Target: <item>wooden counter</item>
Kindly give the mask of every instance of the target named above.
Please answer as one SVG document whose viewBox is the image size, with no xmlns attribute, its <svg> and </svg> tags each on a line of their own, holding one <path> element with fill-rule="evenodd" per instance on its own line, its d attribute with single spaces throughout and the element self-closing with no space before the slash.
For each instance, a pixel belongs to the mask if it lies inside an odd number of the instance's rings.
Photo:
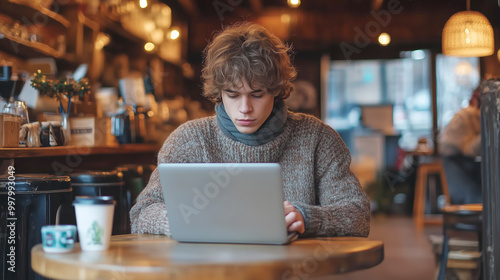
<svg viewBox="0 0 500 280">
<path fill-rule="evenodd" d="M 157 152 L 161 146 L 158 144 L 121 144 L 123 145 L 109 146 L 96 146 L 92 147 L 74 146 L 43 147 L 39 148 L 0 148 L 0 159 L 3 158 L 49 157 L 56 156 L 63 156 L 77 154 L 87 155 L 120 154 L 148 153 L 153 152 Z"/>
<path fill-rule="evenodd" d="M 156 164 L 156 156 L 161 147 L 161 144 L 124 144 L 126 145 L 89 147 L 75 146 L 45 147 L 37 148 L 0 148 L 0 174 L 6 174 L 5 171 L 9 165 L 13 165 L 16 169 L 16 173 L 67 173 L 79 170 L 113 170 L 117 165 L 130 164 Z"/>
</svg>

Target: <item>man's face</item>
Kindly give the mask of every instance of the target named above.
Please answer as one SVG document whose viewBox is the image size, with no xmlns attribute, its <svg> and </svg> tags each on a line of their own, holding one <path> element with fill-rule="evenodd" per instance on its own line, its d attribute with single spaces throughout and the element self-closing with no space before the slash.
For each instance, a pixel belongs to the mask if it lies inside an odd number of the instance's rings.
<svg viewBox="0 0 500 280">
<path fill-rule="evenodd" d="M 222 90 L 222 99 L 225 109 L 231 120 L 234 124 L 238 131 L 245 134 L 249 134 L 257 131 L 270 115 L 274 105 L 274 97 L 269 94 L 262 89 L 257 88 L 253 89 L 248 85 L 247 81 L 243 79 L 236 88 L 229 88 Z"/>
</svg>

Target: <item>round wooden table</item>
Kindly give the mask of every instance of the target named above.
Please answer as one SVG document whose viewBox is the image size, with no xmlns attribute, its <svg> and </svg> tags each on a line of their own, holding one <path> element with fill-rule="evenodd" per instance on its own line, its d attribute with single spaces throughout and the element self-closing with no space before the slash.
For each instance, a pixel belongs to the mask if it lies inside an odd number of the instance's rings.
<svg viewBox="0 0 500 280">
<path fill-rule="evenodd" d="M 165 236 L 157 235 L 117 235 L 113 237 L 109 250 L 100 252 L 81 251 L 78 242 L 73 252 L 63 254 L 45 253 L 41 244 L 34 246 L 31 252 L 33 270 L 43 276 L 55 279 L 114 279 L 133 280 L 156 279 L 195 279 L 199 280 L 210 279 L 237 279 L 303 279 L 310 277 L 342 273 L 373 267 L 383 261 L 384 255 L 383 242 L 359 238 L 330 238 L 300 239 L 289 245 L 267 245 L 188 243 L 179 243 Z"/>
</svg>

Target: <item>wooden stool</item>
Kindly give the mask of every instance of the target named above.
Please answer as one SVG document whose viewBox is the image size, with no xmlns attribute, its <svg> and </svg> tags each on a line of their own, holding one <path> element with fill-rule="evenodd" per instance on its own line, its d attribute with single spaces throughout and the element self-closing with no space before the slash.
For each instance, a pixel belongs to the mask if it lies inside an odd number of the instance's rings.
<svg viewBox="0 0 500 280">
<path fill-rule="evenodd" d="M 479 253 L 482 249 L 482 204 L 467 204 L 465 205 L 448 205 L 443 208 L 443 237 L 440 268 L 438 278 L 438 280 L 444 280 L 446 267 L 460 266 L 460 268 L 465 268 L 470 267 L 470 262 L 465 264 L 463 263 L 453 263 L 455 264 L 448 263 L 449 243 L 449 236 L 448 231 L 463 231 L 476 232 L 477 234 Z M 479 271 L 477 279 L 481 279 L 482 275 L 481 263 L 481 254 L 471 254 L 468 260 L 478 260 L 477 267 Z"/>
<path fill-rule="evenodd" d="M 413 217 L 416 229 L 419 231 L 423 229 L 423 224 L 436 223 L 440 224 L 442 220 L 430 219 L 425 217 L 425 206 L 426 200 L 427 180 L 430 174 L 439 174 L 441 182 L 442 192 L 446 199 L 446 204 L 450 204 L 450 198 L 445 174 L 444 169 L 442 165 L 441 160 L 437 159 L 432 162 L 426 162 L 420 163 L 417 169 L 417 173 L 415 187 L 415 193 L 413 209 Z M 434 190 L 436 189 L 435 182 L 433 185 Z"/>
</svg>

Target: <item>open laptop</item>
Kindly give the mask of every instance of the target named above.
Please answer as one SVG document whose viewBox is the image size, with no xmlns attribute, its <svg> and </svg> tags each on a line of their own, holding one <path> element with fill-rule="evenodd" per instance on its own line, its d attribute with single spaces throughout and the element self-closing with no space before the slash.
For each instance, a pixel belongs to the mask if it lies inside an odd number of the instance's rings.
<svg viewBox="0 0 500 280">
<path fill-rule="evenodd" d="M 168 215 L 170 229 L 174 240 L 185 242 L 234 243 L 275 244 L 287 244 L 297 237 L 297 233 L 288 233 L 285 224 L 283 203 L 284 199 L 281 166 L 277 163 L 165 163 L 158 166 L 159 175 Z"/>
</svg>

